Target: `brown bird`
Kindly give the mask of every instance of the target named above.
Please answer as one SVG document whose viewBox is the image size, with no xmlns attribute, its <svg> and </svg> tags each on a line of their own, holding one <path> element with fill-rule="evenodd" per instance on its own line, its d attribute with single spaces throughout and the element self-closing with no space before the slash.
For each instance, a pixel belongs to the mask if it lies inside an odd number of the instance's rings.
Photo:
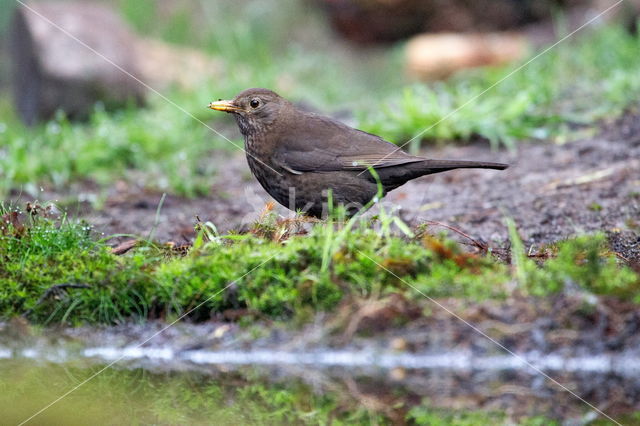
<svg viewBox="0 0 640 426">
<path fill-rule="evenodd" d="M 485 162 L 429 159 L 408 154 L 395 145 L 375 135 L 352 128 L 331 118 L 297 109 L 294 105 L 271 90 L 256 88 L 245 90 L 229 101 L 210 102 L 209 108 L 233 114 L 244 138 L 249 167 L 264 189 L 281 204 L 292 210 L 297 210 L 316 217 L 327 215 L 327 199 L 330 189 L 334 206 L 343 205 L 349 214 L 354 214 L 378 195 L 378 179 L 381 184 L 384 194 L 420 176 L 461 168 L 481 168 L 501 170 L 508 168 L 506 164 Z"/>
</svg>

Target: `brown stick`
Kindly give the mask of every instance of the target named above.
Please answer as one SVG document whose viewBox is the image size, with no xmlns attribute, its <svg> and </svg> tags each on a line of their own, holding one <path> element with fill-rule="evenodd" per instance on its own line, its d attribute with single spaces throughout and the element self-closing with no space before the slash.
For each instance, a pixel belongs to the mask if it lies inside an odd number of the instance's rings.
<svg viewBox="0 0 640 426">
<path fill-rule="evenodd" d="M 90 286 L 85 284 L 72 284 L 66 283 L 64 284 L 58 284 L 51 287 L 46 290 L 36 302 L 33 307 L 32 307 L 23 313 L 22 316 L 26 318 L 29 315 L 40 305 L 47 299 L 52 295 L 58 292 L 63 289 L 74 288 L 79 289 L 83 289 L 90 288 Z"/>
<path fill-rule="evenodd" d="M 431 220 L 427 220 L 423 222 L 431 225 L 435 225 L 443 227 L 455 232 L 471 241 L 474 245 L 484 251 L 488 251 L 488 246 L 478 241 L 469 235 L 459 229 L 446 224 L 441 222 Z"/>
</svg>

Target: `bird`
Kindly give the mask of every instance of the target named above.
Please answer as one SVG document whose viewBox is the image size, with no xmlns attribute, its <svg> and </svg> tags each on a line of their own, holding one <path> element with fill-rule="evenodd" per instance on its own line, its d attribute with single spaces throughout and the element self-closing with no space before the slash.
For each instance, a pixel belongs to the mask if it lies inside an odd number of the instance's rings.
<svg viewBox="0 0 640 426">
<path fill-rule="evenodd" d="M 251 88 L 241 92 L 231 100 L 220 100 L 209 103 L 208 108 L 232 114 L 244 139 L 246 157 L 250 169 L 261 185 L 275 200 L 291 210 L 319 218 L 327 217 L 330 209 L 342 205 L 348 216 L 352 216 L 377 201 L 380 197 L 413 179 L 426 175 L 462 168 L 474 168 L 503 170 L 507 168 L 507 164 L 488 162 L 433 159 L 409 154 L 396 145 L 387 141 L 376 135 L 353 128 L 333 118 L 299 109 L 292 103 L 271 90 L 262 88 Z"/>
</svg>

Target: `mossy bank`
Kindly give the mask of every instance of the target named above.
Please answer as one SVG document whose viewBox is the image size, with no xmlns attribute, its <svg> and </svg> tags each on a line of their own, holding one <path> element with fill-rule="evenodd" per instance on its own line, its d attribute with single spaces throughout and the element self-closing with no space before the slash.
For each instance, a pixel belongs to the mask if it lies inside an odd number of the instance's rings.
<svg viewBox="0 0 640 426">
<path fill-rule="evenodd" d="M 573 287 L 594 295 L 607 295 L 640 302 L 639 276 L 610 250 L 603 235 L 584 236 L 545 247 L 529 257 L 511 224 L 512 252 L 498 250 L 505 262 L 483 249 L 473 252 L 456 242 L 431 233 L 428 228 L 411 230 L 397 218 L 384 215 L 371 219 L 358 219 L 340 224 L 331 222 L 312 225 L 266 217 L 245 234 L 219 235 L 203 224 L 193 246 L 180 248 L 140 241 L 127 253 L 116 255 L 106 241 L 97 238 L 88 223 L 48 218 L 45 209 L 30 207 L 30 212 L 4 211 L 0 243 L 0 316 L 5 320 L 21 315 L 36 323 L 96 323 L 107 324 L 154 319 L 172 320 L 185 314 L 190 321 L 203 321 L 221 316 L 226 310 L 242 310 L 248 315 L 274 319 L 303 321 L 319 311 L 331 311 L 342 302 L 362 298 L 376 299 L 395 294 L 416 303 L 428 303 L 427 298 L 456 298 L 473 301 L 505 298 L 513 294 L 544 297 Z"/>
</svg>

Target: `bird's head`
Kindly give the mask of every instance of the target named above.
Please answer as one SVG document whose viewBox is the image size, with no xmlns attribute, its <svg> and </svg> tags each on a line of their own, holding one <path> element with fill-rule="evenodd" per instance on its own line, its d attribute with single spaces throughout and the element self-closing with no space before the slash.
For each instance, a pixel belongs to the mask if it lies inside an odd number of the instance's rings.
<svg viewBox="0 0 640 426">
<path fill-rule="evenodd" d="M 244 90 L 232 100 L 221 100 L 209 103 L 209 108 L 234 114 L 241 132 L 244 135 L 255 132 L 260 132 L 267 128 L 277 120 L 284 109 L 291 105 L 289 102 L 271 90 L 258 88 Z"/>
</svg>

